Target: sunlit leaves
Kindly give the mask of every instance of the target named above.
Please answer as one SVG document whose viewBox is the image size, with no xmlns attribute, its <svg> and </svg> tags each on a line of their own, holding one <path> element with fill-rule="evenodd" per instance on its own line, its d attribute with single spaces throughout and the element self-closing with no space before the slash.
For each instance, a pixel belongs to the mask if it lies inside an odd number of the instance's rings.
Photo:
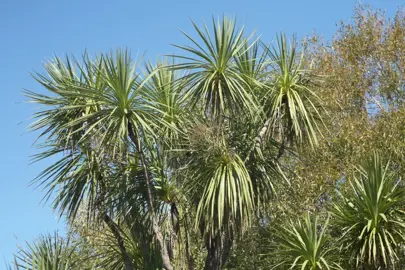
<svg viewBox="0 0 405 270">
<path fill-rule="evenodd" d="M 273 46 L 265 47 L 271 68 L 269 72 L 268 89 L 264 105 L 264 109 L 268 119 L 271 119 L 271 129 L 274 133 L 283 138 L 288 142 L 295 141 L 300 144 L 307 141 L 313 146 L 317 145 L 320 131 L 318 125 L 321 124 L 320 108 L 320 99 L 310 87 L 310 81 L 307 76 L 308 70 L 304 70 L 302 66 L 302 62 L 303 53 L 298 51 L 297 45 L 295 41 L 289 45 L 285 36 L 282 35 L 277 38 L 277 46 Z"/>
<path fill-rule="evenodd" d="M 279 161 L 285 142 L 292 148 L 308 141 L 313 147 L 317 144 L 319 114 L 318 107 L 319 99 L 311 89 L 306 70 L 301 69 L 301 55 L 294 44 L 289 47 L 283 35 L 278 41 L 278 47 L 266 47 L 258 40 L 245 36 L 244 27 L 237 28 L 233 19 L 225 17 L 214 21 L 212 31 L 205 23 L 202 28 L 193 23 L 198 39 L 184 33 L 191 46 L 176 46 L 182 53 L 171 59 L 141 65 L 132 59 L 128 50 L 119 50 L 92 58 L 86 53 L 79 61 L 73 57 L 57 58 L 45 64 L 46 74 L 36 74 L 35 78 L 46 89 L 46 93 L 25 92 L 31 102 L 40 106 L 34 117 L 36 121 L 31 126 L 32 130 L 40 131 L 41 150 L 35 160 L 47 159 L 52 156 L 59 159 L 39 175 L 35 182 L 47 191 L 46 198 L 55 196 L 54 207 L 71 222 L 76 219 L 79 208 L 86 207 L 87 215 L 105 222 L 112 234 L 108 258 L 104 268 L 131 268 L 131 264 L 145 266 L 145 254 L 139 254 L 158 242 L 164 268 L 172 269 L 167 242 L 181 244 L 189 239 L 180 233 L 190 234 L 192 225 L 181 228 L 184 219 L 181 215 L 184 210 L 206 239 L 213 240 L 207 247 L 214 250 L 222 237 L 228 237 L 226 246 L 231 247 L 234 235 L 240 236 L 269 203 L 275 189 L 274 180 L 283 176 Z M 134 231 L 136 224 L 151 238 L 145 244 Z M 189 252 L 188 248 L 169 247 L 173 250 Z M 260 147 L 253 147 L 260 136 Z"/>
<path fill-rule="evenodd" d="M 183 182 L 193 201 L 197 202 L 197 215 L 196 226 L 204 226 L 204 231 L 213 235 L 222 229 L 229 230 L 232 223 L 233 229 L 242 230 L 249 224 L 254 206 L 254 196 L 252 182 L 247 169 L 243 161 L 238 154 L 227 144 L 226 137 L 218 128 L 201 124 L 194 127 L 194 132 L 190 136 L 186 167 L 182 169 L 185 179 L 178 179 Z"/>
<path fill-rule="evenodd" d="M 61 238 L 56 232 L 54 235 L 48 235 L 42 236 L 32 244 L 27 244 L 27 248 L 20 248 L 19 252 L 16 256 L 15 265 L 16 269 L 39 270 L 59 270 L 80 269 L 80 265 L 77 256 L 74 261 L 73 256 L 75 251 L 74 247 L 70 245 L 70 240 Z"/>
<path fill-rule="evenodd" d="M 220 116 L 233 114 L 241 110 L 249 113 L 253 113 L 255 108 L 255 103 L 249 85 L 235 63 L 234 58 L 241 55 L 248 49 L 247 40 L 244 36 L 244 28 L 238 30 L 235 25 L 235 20 L 224 17 L 217 22 L 213 19 L 213 34 L 209 31 L 208 26 L 204 24 L 204 27 L 200 28 L 193 22 L 194 29 L 198 33 L 199 41 L 184 33 L 194 46 L 176 46 L 184 51 L 184 55 L 176 55 L 175 57 L 186 61 L 173 67 L 175 68 L 189 71 L 189 74 L 185 76 L 189 87 L 188 92 L 190 104 L 194 106 L 199 105 L 205 114 L 215 118 Z"/>
<path fill-rule="evenodd" d="M 165 141 L 171 144 L 177 138 L 178 134 L 185 125 L 184 121 L 187 121 L 187 117 L 192 117 L 189 108 L 187 108 L 187 100 L 185 94 L 187 90 L 186 85 L 186 81 L 180 76 L 180 72 L 176 71 L 171 68 L 172 63 L 167 59 L 158 62 L 155 66 L 149 62 L 146 66 L 145 78 L 148 78 L 142 88 L 142 95 L 146 103 L 156 109 L 157 117 L 163 119 L 167 126 L 159 126 L 157 129 L 159 136 L 164 136 Z"/>
<path fill-rule="evenodd" d="M 39 177 L 37 183 L 41 184 L 51 194 L 55 191 L 60 192 L 54 205 L 60 209 L 61 213 L 67 213 L 69 217 L 73 218 L 82 200 L 86 198 L 89 203 L 95 203 L 99 186 L 98 182 L 105 177 L 100 170 L 102 166 L 110 166 L 107 173 L 113 173 L 114 162 L 129 162 L 124 159 L 128 145 L 129 127 L 133 128 L 132 132 L 140 136 L 146 134 L 153 137 L 155 125 L 164 123 L 157 118 L 158 110 L 154 110 L 151 103 L 140 95 L 146 91 L 139 91 L 144 84 L 139 74 L 135 73 L 135 66 L 128 51 L 119 50 L 114 54 L 103 55 L 92 61 L 86 53 L 80 62 L 67 57 L 65 62 L 57 58 L 53 61 L 46 64 L 47 75 L 36 74 L 37 80 L 51 92 L 49 95 L 31 92 L 26 92 L 31 101 L 42 106 L 35 116 L 38 120 L 31 125 L 32 130 L 42 130 L 41 136 L 45 138 L 43 152 L 35 156 L 37 160 L 47 158 L 53 155 L 58 156 L 62 155 L 61 159 L 43 172 Z"/>
<path fill-rule="evenodd" d="M 358 169 L 358 173 L 350 180 L 352 190 L 333 205 L 331 212 L 333 215 L 335 224 L 342 233 L 339 240 L 342 250 L 350 255 L 353 262 L 357 265 L 374 265 L 382 267 L 394 267 L 399 258 L 399 249 L 405 240 L 405 214 L 402 209 L 404 204 L 405 188 L 394 173 L 390 172 L 389 163 L 384 164 L 378 154 L 374 154 L 370 159 L 365 162 L 363 166 Z"/>
<path fill-rule="evenodd" d="M 310 270 L 329 269 L 342 269 L 337 263 L 334 256 L 335 248 L 331 243 L 326 231 L 328 224 L 328 220 L 322 225 L 318 224 L 317 217 L 310 217 L 309 212 L 303 221 L 290 221 L 277 226 L 275 231 L 277 244 L 275 248 L 274 256 L 281 261 L 271 269 L 294 269 Z"/>
</svg>

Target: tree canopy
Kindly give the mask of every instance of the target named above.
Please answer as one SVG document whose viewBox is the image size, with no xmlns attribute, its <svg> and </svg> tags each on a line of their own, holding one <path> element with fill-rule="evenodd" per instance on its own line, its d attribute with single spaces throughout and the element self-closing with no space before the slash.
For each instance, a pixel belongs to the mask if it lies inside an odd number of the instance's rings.
<svg viewBox="0 0 405 270">
<path fill-rule="evenodd" d="M 44 91 L 25 91 L 29 102 L 40 105 L 29 128 L 39 134 L 36 161 L 56 157 L 57 161 L 39 174 L 32 183 L 46 191 L 45 199 L 56 198 L 49 203 L 67 220 L 68 236 L 45 235 L 16 254 L 13 266 L 18 269 L 279 269 L 401 269 L 405 262 L 405 187 L 401 179 L 404 172 L 405 98 L 405 11 L 399 10 L 393 18 L 387 18 L 382 11 L 358 6 L 350 23 L 343 22 L 330 42 L 315 34 L 300 41 L 279 33 L 271 44 L 239 27 L 235 19 L 224 16 L 202 24 L 193 21 L 194 33 L 184 33 L 187 45 L 175 45 L 180 53 L 153 62 L 132 58 L 128 48 L 93 56 L 86 52 L 80 57 L 57 57 L 45 63 L 44 70 L 33 75 Z"/>
</svg>

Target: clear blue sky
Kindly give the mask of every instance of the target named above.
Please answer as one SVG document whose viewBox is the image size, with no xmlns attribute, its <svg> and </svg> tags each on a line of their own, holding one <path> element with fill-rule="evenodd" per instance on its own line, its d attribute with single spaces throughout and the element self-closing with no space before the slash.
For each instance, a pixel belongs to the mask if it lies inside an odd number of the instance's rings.
<svg viewBox="0 0 405 270">
<path fill-rule="evenodd" d="M 190 18 L 199 23 L 203 20 L 210 21 L 212 15 L 236 15 L 240 23 L 245 23 L 248 30 L 253 30 L 262 35 L 263 41 L 271 41 L 277 32 L 281 31 L 300 36 L 311 34 L 314 29 L 328 38 L 336 31 L 336 22 L 349 20 L 356 0 L 274 0 L 252 1 L 231 0 L 179 1 L 175 0 L 123 1 L 83 0 L 67 1 L 0 0 L 0 53 L 1 57 L 0 74 L 0 115 L 1 119 L 0 146 L 2 152 L 0 159 L 0 270 L 4 267 L 4 260 L 9 261 L 16 250 L 16 244 L 23 244 L 25 240 L 30 241 L 40 234 L 64 229 L 64 222 L 58 222 L 49 205 L 39 204 L 43 193 L 27 185 L 47 163 L 29 165 L 29 156 L 35 153 L 32 143 L 36 135 L 25 132 L 33 107 L 23 103 L 24 98 L 21 93 L 22 88 L 38 91 L 43 91 L 28 74 L 31 70 L 42 71 L 41 63 L 55 54 L 62 55 L 66 53 L 80 55 L 86 48 L 90 53 L 105 52 L 118 47 L 130 47 L 134 53 L 147 51 L 147 56 L 153 60 L 159 55 L 173 52 L 172 43 L 181 44 L 187 42 L 178 29 L 192 33 Z M 391 15 L 402 1 L 398 0 L 365 0 L 361 2 L 385 9 Z"/>
</svg>

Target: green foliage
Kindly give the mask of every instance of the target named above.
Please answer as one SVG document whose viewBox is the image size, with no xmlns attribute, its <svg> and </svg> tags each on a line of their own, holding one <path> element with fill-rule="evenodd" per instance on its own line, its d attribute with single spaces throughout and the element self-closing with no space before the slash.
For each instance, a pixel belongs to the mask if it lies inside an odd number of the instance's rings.
<svg viewBox="0 0 405 270">
<path fill-rule="evenodd" d="M 77 257 L 74 257 L 75 250 L 73 246 L 70 245 L 70 240 L 61 238 L 56 232 L 53 236 L 51 235 L 41 236 L 37 241 L 32 244 L 27 243 L 27 248 L 21 248 L 15 258 L 15 269 L 44 270 L 57 270 L 80 269 L 80 262 Z"/>
<path fill-rule="evenodd" d="M 405 224 L 402 210 L 405 196 L 400 176 L 405 172 L 404 147 L 403 71 L 405 67 L 402 51 L 405 34 L 405 17 L 400 11 L 391 22 L 380 13 L 359 7 L 351 24 L 343 23 L 329 46 L 316 36 L 305 39 L 301 47 L 294 38 L 290 44 L 284 34 L 278 35 L 275 44 L 266 45 L 263 41 L 245 35 L 244 27 L 238 28 L 234 19 L 225 17 L 213 21 L 212 30 L 205 23 L 201 28 L 192 22 L 198 38 L 183 33 L 191 45 L 177 46 L 181 54 L 152 63 L 132 60 L 128 49 L 91 57 L 86 52 L 80 60 L 73 57 L 56 58 L 45 64 L 45 74 L 36 73 L 34 77 L 47 92 L 41 93 L 26 91 L 27 98 L 40 107 L 30 128 L 39 133 L 37 161 L 53 156 L 57 161 L 41 173 L 33 182 L 46 191 L 46 200 L 57 194 L 52 206 L 68 219 L 69 230 L 76 238 L 47 237 L 20 252 L 16 258 L 20 265 L 38 264 L 39 269 L 75 269 L 77 261 L 88 259 L 88 269 L 224 269 L 338 269 L 341 265 L 347 267 L 392 269 L 405 260 L 403 254 Z M 379 150 L 382 159 L 391 157 L 392 163 L 385 165 L 376 154 L 365 166 L 356 169 L 352 166 L 375 150 Z M 333 205 L 331 223 L 326 218 L 326 205 Z M 318 225 L 318 219 L 326 220 Z"/>
<path fill-rule="evenodd" d="M 189 109 L 187 108 L 186 89 L 186 81 L 179 73 L 170 68 L 173 64 L 167 59 L 160 61 L 155 65 L 149 62 L 146 66 L 146 71 L 144 75 L 147 79 L 142 87 L 142 98 L 146 100 L 149 107 L 157 109 L 155 113 L 159 113 L 159 115 L 166 124 L 165 126 L 154 129 L 158 136 L 164 136 L 164 140 L 169 144 L 170 148 L 178 138 L 178 134 L 184 126 L 187 119 L 186 115 L 189 115 Z"/>
<path fill-rule="evenodd" d="M 308 269 L 312 270 L 325 269 L 341 269 L 341 267 L 336 263 L 335 250 L 326 232 L 328 221 L 328 218 L 320 230 L 320 228 L 316 217 L 311 218 L 308 212 L 303 221 L 290 221 L 277 227 L 276 236 L 276 240 L 277 246 L 274 254 L 280 262 L 274 266 L 269 268 L 273 269 L 277 268 L 282 269 L 289 266 L 289 269 Z"/>
<path fill-rule="evenodd" d="M 273 129 L 277 131 L 280 136 L 291 142 L 295 138 L 301 145 L 306 139 L 313 146 L 318 145 L 317 134 L 320 131 L 318 125 L 321 120 L 320 111 L 320 99 L 311 88 L 308 74 L 310 70 L 303 70 L 302 59 L 305 54 L 299 52 L 295 40 L 289 47 L 285 35 L 282 35 L 277 38 L 277 46 L 265 47 L 265 51 L 269 57 L 269 65 L 271 66 L 270 75 L 271 79 L 268 83 L 269 90 L 265 97 L 264 107 L 266 115 L 271 119 Z"/>
<path fill-rule="evenodd" d="M 228 229 L 232 225 L 237 229 L 241 230 L 249 224 L 253 208 L 254 200 L 254 196 L 251 179 L 247 169 L 241 157 L 230 148 L 226 141 L 222 132 L 215 128 L 208 128 L 200 125 L 201 131 L 205 130 L 204 134 L 199 134 L 197 148 L 192 150 L 187 169 L 191 171 L 191 176 L 185 184 L 187 189 L 191 191 L 192 199 L 198 201 L 196 221 L 197 227 L 203 224 L 207 227 L 203 229 L 213 235 L 219 230 L 224 227 Z"/>
<path fill-rule="evenodd" d="M 303 142 L 304 134 L 309 134 L 310 142 L 316 141 L 315 120 L 313 113 L 317 113 L 312 98 L 318 99 L 301 80 L 301 65 L 295 55 L 299 53 L 295 46 L 288 48 L 283 35 L 278 48 L 261 47 L 259 41 L 250 42 L 250 37 L 245 37 L 243 29 L 237 30 L 234 20 L 224 17 L 217 22 L 213 21 L 213 35 L 205 24 L 202 30 L 193 23 L 201 42 L 185 34 L 194 47 L 178 46 L 186 54 L 174 56 L 187 62 L 178 64 L 168 59 L 156 64 L 146 63 L 144 73 L 137 72 L 138 64 L 133 62 L 128 50 L 119 50 L 115 53 L 99 55 L 93 60 L 85 53 L 80 62 L 76 58 L 55 59 L 45 65 L 47 75 L 35 74 L 35 79 L 50 92 L 43 94 L 27 91 L 26 95 L 31 102 L 44 106 L 33 116 L 37 119 L 30 128 L 41 132 L 39 138 L 44 141 L 42 151 L 36 157 L 36 161 L 57 155 L 59 160 L 41 173 L 33 183 L 47 190 L 46 199 L 56 192 L 57 196 L 53 206 L 72 223 L 78 216 L 79 209 L 86 209 L 86 223 L 94 225 L 103 220 L 111 238 L 108 242 L 112 249 L 94 249 L 100 254 L 98 265 L 116 268 L 146 267 L 146 253 L 140 250 L 160 250 L 163 267 L 172 269 L 170 260 L 186 257 L 189 269 L 193 264 L 191 244 L 198 241 L 189 237 L 196 233 L 180 215 L 187 213 L 202 233 L 207 249 L 229 254 L 235 232 L 239 236 L 248 229 L 255 214 L 265 210 L 275 189 L 275 181 L 283 176 L 277 160 L 283 153 L 285 137 Z M 132 235 L 135 223 L 146 236 L 152 230 L 151 238 L 144 242 L 139 234 Z M 93 236 L 96 246 L 103 244 Z M 286 74 L 288 82 L 280 80 Z M 159 248 L 155 248 L 155 241 L 159 242 Z M 185 71 L 182 77 L 177 70 Z M 103 252 L 110 257 L 101 256 Z"/>
<path fill-rule="evenodd" d="M 185 51 L 186 55 L 176 55 L 175 57 L 188 62 L 173 66 L 177 69 L 188 70 L 190 73 L 184 77 L 187 80 L 190 103 L 193 106 L 200 105 L 204 113 L 210 116 L 215 117 L 237 113 L 241 110 L 253 114 L 255 107 L 255 103 L 252 96 L 251 89 L 244 79 L 244 73 L 241 74 L 234 62 L 234 58 L 244 53 L 247 49 L 247 41 L 244 36 L 244 29 L 238 30 L 235 25 L 235 20 L 224 17 L 216 23 L 213 18 L 213 38 L 206 24 L 203 28 L 199 28 L 193 21 L 193 25 L 201 41 L 199 42 L 184 32 L 184 35 L 193 43 L 194 47 L 188 46 L 175 46 Z"/>
<path fill-rule="evenodd" d="M 405 188 L 398 178 L 396 174 L 390 172 L 389 163 L 383 164 L 378 154 L 374 154 L 362 167 L 358 168 L 358 173 L 350 181 L 352 187 L 352 191 L 341 198 L 338 202 L 334 203 L 331 213 L 333 214 L 335 224 L 338 230 L 342 232 L 339 242 L 343 251 L 347 251 L 356 265 L 363 264 L 378 267 L 394 267 L 399 259 L 400 252 L 402 252 L 402 245 L 405 240 L 405 213 L 402 209 L 404 205 Z"/>
</svg>

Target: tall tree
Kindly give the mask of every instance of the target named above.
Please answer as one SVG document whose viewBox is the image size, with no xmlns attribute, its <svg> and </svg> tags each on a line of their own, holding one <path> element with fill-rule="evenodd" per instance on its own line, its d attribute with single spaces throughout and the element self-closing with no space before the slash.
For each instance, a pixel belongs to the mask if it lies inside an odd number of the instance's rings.
<svg viewBox="0 0 405 270">
<path fill-rule="evenodd" d="M 294 159 L 293 153 L 308 144 L 313 148 L 317 144 L 321 126 L 320 99 L 311 88 L 312 79 L 310 69 L 302 69 L 304 56 L 294 41 L 289 45 L 285 36 L 281 35 L 276 46 L 266 46 L 258 40 L 246 37 L 242 28 L 238 30 L 235 20 L 225 17 L 213 22 L 212 32 L 205 23 L 203 29 L 194 24 L 199 40 L 185 34 L 192 46 L 178 46 L 184 53 L 156 64 L 146 63 L 144 72 L 139 72 L 139 65 L 132 60 L 129 51 L 123 50 L 97 56 L 93 59 L 85 53 L 80 61 L 72 57 L 56 58 L 45 65 L 46 74 L 35 74 L 36 79 L 49 93 L 25 92 L 31 101 L 42 106 L 35 116 L 37 120 L 30 127 L 39 131 L 43 149 L 36 157 L 38 161 L 55 155 L 59 160 L 42 172 L 35 182 L 47 190 L 47 199 L 56 192 L 57 196 L 52 205 L 73 224 L 80 208 L 86 209 L 87 224 L 96 224 L 101 221 L 115 242 L 114 250 L 120 254 L 122 262 L 113 265 L 130 269 L 139 267 L 139 255 L 145 265 L 147 256 L 142 251 L 160 252 L 160 261 L 163 268 L 171 270 L 179 258 L 186 258 L 187 264 L 184 268 L 193 269 L 196 263 L 190 245 L 199 241 L 194 231 L 200 231 L 207 253 L 204 264 L 204 269 L 221 269 L 226 265 L 233 245 L 251 225 L 253 220 L 266 220 L 263 216 L 279 179 L 285 178 L 282 167 L 293 166 L 279 159 L 284 156 Z"/>
</svg>

